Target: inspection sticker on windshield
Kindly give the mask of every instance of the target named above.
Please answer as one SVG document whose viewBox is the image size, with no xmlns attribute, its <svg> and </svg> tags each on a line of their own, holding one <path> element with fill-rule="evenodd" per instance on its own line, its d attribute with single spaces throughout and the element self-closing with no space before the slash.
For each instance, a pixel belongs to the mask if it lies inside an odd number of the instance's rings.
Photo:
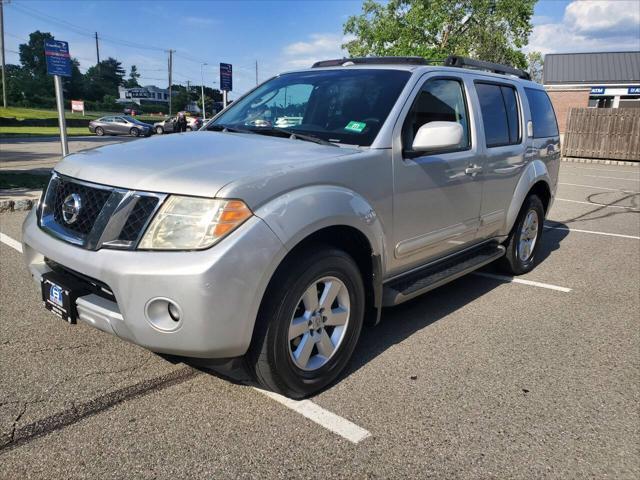
<svg viewBox="0 0 640 480">
<path fill-rule="evenodd" d="M 350 121 L 346 127 L 343 129 L 350 131 L 360 133 L 365 129 L 366 125 L 364 122 Z"/>
</svg>

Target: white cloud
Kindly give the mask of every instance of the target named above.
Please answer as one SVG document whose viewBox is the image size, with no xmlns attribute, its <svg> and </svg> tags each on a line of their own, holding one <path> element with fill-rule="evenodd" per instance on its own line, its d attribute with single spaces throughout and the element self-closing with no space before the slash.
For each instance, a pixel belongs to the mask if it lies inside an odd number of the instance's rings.
<svg viewBox="0 0 640 480">
<path fill-rule="evenodd" d="M 310 35 L 306 41 L 298 41 L 285 46 L 283 49 L 283 64 L 285 69 L 310 67 L 315 61 L 333 58 L 340 58 L 346 55 L 346 52 L 342 49 L 342 45 L 351 39 L 351 37 L 336 34 L 326 33 L 316 33 Z"/>
<path fill-rule="evenodd" d="M 567 5 L 562 21 L 558 23 L 542 20 L 540 16 L 535 24 L 526 51 L 537 50 L 543 53 L 593 51 L 640 50 L 640 4 L 637 0 L 629 1 L 592 1 L 576 0 Z"/>
</svg>

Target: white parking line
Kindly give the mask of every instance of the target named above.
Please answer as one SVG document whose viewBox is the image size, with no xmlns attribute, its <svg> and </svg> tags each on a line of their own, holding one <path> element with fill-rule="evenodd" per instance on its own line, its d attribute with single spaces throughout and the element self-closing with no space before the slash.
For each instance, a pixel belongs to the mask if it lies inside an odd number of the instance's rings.
<svg viewBox="0 0 640 480">
<path fill-rule="evenodd" d="M 308 400 L 296 401 L 272 392 L 255 388 L 255 390 L 261 393 L 318 424 L 336 434 L 355 444 L 371 436 L 370 432 L 347 420 L 331 412 Z"/>
<path fill-rule="evenodd" d="M 640 236 L 636 236 L 620 234 L 605 232 L 585 230 L 564 227 L 560 227 L 545 225 L 544 228 L 546 229 L 550 229 L 566 231 L 573 232 L 585 233 L 599 235 L 615 237 L 631 239 L 640 240 Z"/>
<path fill-rule="evenodd" d="M 0 233 L 0 242 L 1 242 L 16 250 L 21 253 L 22 253 L 22 246 L 19 242 L 8 236 L 2 233 Z"/>
<path fill-rule="evenodd" d="M 494 274 L 483 272 L 474 272 L 473 275 L 480 276 L 497 280 L 511 283 L 515 283 L 558 291 L 565 293 L 568 293 L 572 291 L 572 289 L 565 287 L 544 283 L 517 278 L 513 277 Z"/>
<path fill-rule="evenodd" d="M 558 182 L 559 185 L 575 186 L 576 187 L 590 188 L 603 190 L 620 192 L 634 194 L 640 193 L 640 192 L 634 191 L 630 191 L 619 189 L 602 187 L 598 186 L 588 185 L 570 183 L 562 182 Z"/>
<path fill-rule="evenodd" d="M 621 206 L 617 205 L 609 205 L 591 202 L 583 201 L 570 200 L 570 199 L 557 198 L 554 200 L 558 201 L 562 201 L 581 204 L 585 204 L 593 206 L 597 206 L 609 208 L 614 208 L 625 209 L 629 210 L 633 212 L 640 212 L 640 210 L 637 210 L 632 207 Z"/>
<path fill-rule="evenodd" d="M 582 176 L 589 177 L 607 179 L 613 179 L 617 180 L 630 181 L 639 182 L 640 178 L 636 179 L 637 178 L 626 178 L 616 177 L 602 176 L 596 175 L 582 174 Z M 579 174 L 573 174 L 576 175 L 581 175 Z"/>
<path fill-rule="evenodd" d="M 636 174 L 640 172 L 640 169 L 631 170 L 617 169 L 604 169 L 598 168 L 580 167 L 576 167 L 572 166 L 571 169 L 587 170 L 603 172 L 625 173 L 634 173 Z M 568 165 L 563 165 L 563 167 L 568 167 Z"/>
</svg>

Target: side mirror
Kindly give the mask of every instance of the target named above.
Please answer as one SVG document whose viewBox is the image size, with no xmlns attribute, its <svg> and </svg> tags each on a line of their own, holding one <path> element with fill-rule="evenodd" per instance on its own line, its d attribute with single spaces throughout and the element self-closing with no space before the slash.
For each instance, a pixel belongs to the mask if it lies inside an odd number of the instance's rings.
<svg viewBox="0 0 640 480">
<path fill-rule="evenodd" d="M 462 140 L 463 132 L 462 126 L 458 122 L 434 121 L 421 126 L 415 136 L 412 146 L 413 151 L 428 151 L 441 149 L 458 146 Z"/>
</svg>

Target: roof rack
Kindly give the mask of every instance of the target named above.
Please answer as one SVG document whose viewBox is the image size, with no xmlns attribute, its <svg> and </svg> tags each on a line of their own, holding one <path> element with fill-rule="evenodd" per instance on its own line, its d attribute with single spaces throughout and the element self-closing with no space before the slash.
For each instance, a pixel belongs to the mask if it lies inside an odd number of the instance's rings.
<svg viewBox="0 0 640 480">
<path fill-rule="evenodd" d="M 530 74 L 526 71 L 509 66 L 495 63 L 471 59 L 459 56 L 452 55 L 447 57 L 444 63 L 445 66 L 454 67 L 476 69 L 482 70 L 505 75 L 512 75 L 522 79 L 531 80 Z"/>
<path fill-rule="evenodd" d="M 374 65 L 387 64 L 423 65 L 429 65 L 428 61 L 421 57 L 412 57 L 381 56 L 377 57 L 360 57 L 336 59 L 320 61 L 313 64 L 311 68 L 316 68 L 340 66 L 345 66 L 357 64 L 370 64 Z"/>
</svg>

